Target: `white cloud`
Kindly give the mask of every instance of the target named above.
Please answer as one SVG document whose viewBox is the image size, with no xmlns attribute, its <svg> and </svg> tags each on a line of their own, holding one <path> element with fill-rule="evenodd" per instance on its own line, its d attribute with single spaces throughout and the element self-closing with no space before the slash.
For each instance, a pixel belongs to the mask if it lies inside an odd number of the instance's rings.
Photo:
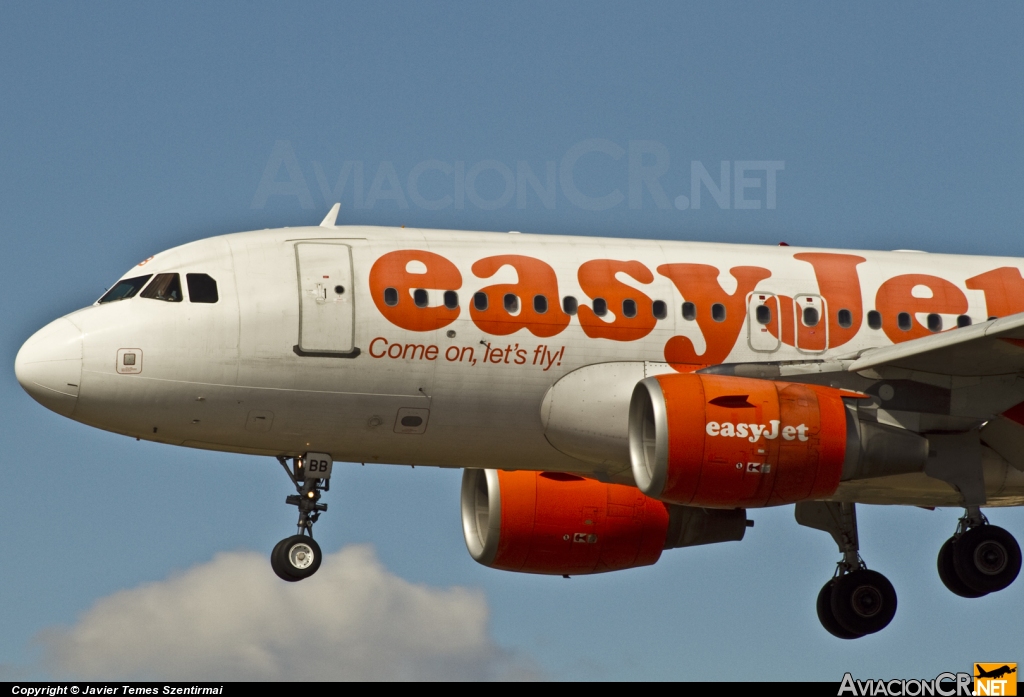
<svg viewBox="0 0 1024 697">
<path fill-rule="evenodd" d="M 352 546 L 326 556 L 316 576 L 299 583 L 285 583 L 274 576 L 265 557 L 252 552 L 220 553 L 213 560 L 164 580 L 117 592 L 96 602 L 73 626 L 49 629 L 41 635 L 49 666 L 58 675 L 85 679 L 260 680 L 499 679 L 533 677 L 524 663 L 494 643 L 487 631 L 488 607 L 481 592 L 457 587 L 442 589 L 409 583 L 384 569 L 369 546 Z"/>
</svg>

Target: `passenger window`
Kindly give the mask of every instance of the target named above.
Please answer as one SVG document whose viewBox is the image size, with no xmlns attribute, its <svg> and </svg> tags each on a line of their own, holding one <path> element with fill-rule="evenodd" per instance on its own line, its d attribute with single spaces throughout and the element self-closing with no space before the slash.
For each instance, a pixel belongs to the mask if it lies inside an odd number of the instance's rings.
<svg viewBox="0 0 1024 697">
<path fill-rule="evenodd" d="M 543 314 L 547 312 L 548 308 L 548 303 L 547 298 L 543 295 L 535 295 L 533 301 L 534 311 L 539 314 Z"/>
<path fill-rule="evenodd" d="M 606 300 L 602 298 L 595 298 L 593 301 L 593 311 L 596 316 L 602 317 L 606 315 L 608 309 Z"/>
<path fill-rule="evenodd" d="M 768 325 L 771 321 L 771 311 L 769 307 L 765 305 L 757 305 L 755 312 L 757 322 L 762 325 Z"/>
<path fill-rule="evenodd" d="M 153 280 L 140 295 L 144 298 L 155 299 L 170 302 L 181 302 L 182 298 L 182 292 L 179 275 L 176 273 L 169 273 L 165 274 L 157 274 Z"/>
<path fill-rule="evenodd" d="M 881 329 L 882 325 L 882 318 L 881 313 L 875 310 L 872 310 L 867 313 L 867 320 L 869 328 L 876 330 Z"/>
<path fill-rule="evenodd" d="M 912 326 L 911 317 L 909 313 L 905 312 L 900 312 L 897 317 L 897 324 L 899 329 L 903 331 L 909 331 Z"/>
<path fill-rule="evenodd" d="M 111 288 L 98 300 L 98 304 L 102 304 L 131 298 L 135 296 L 151 277 L 151 275 L 146 275 L 120 280 Z"/>
<path fill-rule="evenodd" d="M 190 302 L 195 303 L 215 303 L 219 300 L 217 285 L 216 281 L 206 274 L 202 274 L 188 273 L 186 277 Z"/>
<path fill-rule="evenodd" d="M 711 309 L 712 319 L 717 322 L 722 322 L 726 320 L 726 308 L 723 304 L 719 303 L 713 304 Z"/>
<path fill-rule="evenodd" d="M 697 310 L 696 305 L 692 302 L 684 302 L 682 306 L 682 315 L 685 320 L 692 321 L 696 319 L 697 314 Z"/>
<path fill-rule="evenodd" d="M 631 299 L 625 299 L 622 303 L 622 311 L 623 315 L 627 318 L 632 318 L 636 316 L 637 312 L 637 306 L 635 301 Z"/>
<path fill-rule="evenodd" d="M 486 293 L 482 292 L 478 292 L 474 294 L 473 302 L 475 310 L 483 312 L 487 310 L 488 306 L 488 297 Z"/>
<path fill-rule="evenodd" d="M 506 311 L 511 314 L 518 312 L 519 308 L 519 299 L 515 294 L 509 293 L 504 295 L 503 304 Z"/>
<path fill-rule="evenodd" d="M 445 291 L 443 298 L 445 307 L 449 309 L 457 309 L 459 301 L 457 292 L 453 291 Z"/>
<path fill-rule="evenodd" d="M 387 306 L 397 306 L 399 299 L 399 295 L 397 290 L 393 287 L 389 287 L 384 290 L 384 301 Z"/>
<path fill-rule="evenodd" d="M 415 289 L 413 293 L 414 304 L 418 307 L 423 308 L 427 307 L 429 303 L 429 299 L 428 292 L 424 289 Z"/>
<path fill-rule="evenodd" d="M 563 311 L 570 316 L 576 316 L 578 309 L 578 302 L 576 298 L 572 296 L 564 296 L 562 303 Z"/>
<path fill-rule="evenodd" d="M 930 313 L 927 317 L 927 325 L 929 330 L 933 332 L 941 332 L 943 327 L 943 321 L 941 316 L 937 313 Z"/>
<path fill-rule="evenodd" d="M 957 326 L 960 328 L 971 326 L 972 320 L 970 316 L 966 315 L 960 315 L 957 319 Z"/>
<path fill-rule="evenodd" d="M 819 313 L 817 309 L 813 307 L 804 307 L 803 309 L 802 316 L 803 324 L 808 327 L 813 327 L 817 325 L 819 321 Z"/>
<path fill-rule="evenodd" d="M 667 305 L 664 301 L 658 300 L 652 304 L 652 311 L 656 319 L 662 320 L 667 318 L 668 311 Z"/>
<path fill-rule="evenodd" d="M 850 310 L 846 309 L 840 309 L 837 314 L 838 325 L 843 328 L 848 328 L 852 326 L 852 314 Z"/>
</svg>

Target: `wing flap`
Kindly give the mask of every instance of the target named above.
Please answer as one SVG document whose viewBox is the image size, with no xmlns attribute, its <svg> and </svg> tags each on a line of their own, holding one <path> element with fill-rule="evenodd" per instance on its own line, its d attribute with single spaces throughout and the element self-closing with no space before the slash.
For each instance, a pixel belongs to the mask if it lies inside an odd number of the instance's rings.
<svg viewBox="0 0 1024 697">
<path fill-rule="evenodd" d="M 981 429 L 980 436 L 982 441 L 1005 459 L 1014 467 L 1019 470 L 1024 471 L 1024 425 L 1004 415 L 991 420 Z"/>
</svg>

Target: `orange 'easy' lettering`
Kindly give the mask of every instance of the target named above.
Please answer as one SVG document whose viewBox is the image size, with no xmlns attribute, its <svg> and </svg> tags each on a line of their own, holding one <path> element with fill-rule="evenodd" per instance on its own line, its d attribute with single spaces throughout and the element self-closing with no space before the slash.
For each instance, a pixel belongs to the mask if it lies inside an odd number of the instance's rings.
<svg viewBox="0 0 1024 697">
<path fill-rule="evenodd" d="M 658 273 L 669 278 L 675 285 L 685 300 L 695 303 L 698 308 L 696 320 L 706 342 L 705 352 L 698 356 L 690 339 L 682 336 L 675 336 L 669 339 L 663 351 L 668 363 L 700 364 L 711 365 L 723 362 L 731 351 L 744 325 L 746 317 L 746 298 L 759 282 L 771 276 L 771 272 L 766 268 L 743 266 L 731 268 L 730 273 L 737 279 L 737 288 L 733 294 L 727 294 L 718 282 L 719 270 L 712 265 L 684 264 L 664 264 L 657 268 Z M 726 319 L 720 323 L 711 318 L 711 305 L 719 302 L 726 307 Z"/>
<path fill-rule="evenodd" d="M 983 291 L 985 296 L 987 317 L 1003 317 L 1024 311 L 1024 281 L 1018 268 L 1010 267 L 1001 267 L 968 279 L 965 286 L 969 289 Z"/>
<path fill-rule="evenodd" d="M 863 257 L 853 255 L 826 253 L 802 253 L 794 255 L 795 259 L 811 264 L 814 270 L 819 294 L 824 300 L 825 319 L 828 332 L 828 347 L 832 348 L 844 345 L 856 335 L 863 321 L 863 312 L 860 280 L 855 266 L 866 261 Z M 800 320 L 802 308 L 794 308 L 794 301 L 792 297 L 780 295 L 765 302 L 774 312 L 778 307 L 780 324 L 772 323 L 768 326 L 770 332 L 788 346 L 794 346 L 794 332 L 799 332 L 799 347 L 805 350 L 825 350 L 825 333 L 818 328 L 808 328 Z M 842 327 L 839 323 L 839 311 L 845 309 L 851 313 L 850 327 Z"/>
<path fill-rule="evenodd" d="M 964 293 L 954 284 L 946 280 L 935 276 L 920 274 L 907 274 L 894 277 L 884 282 L 880 287 L 876 296 L 876 308 L 882 315 L 882 329 L 891 341 L 898 343 L 932 334 L 928 328 L 919 322 L 916 315 L 920 313 L 963 314 L 968 310 L 968 302 Z M 903 312 L 909 313 L 911 318 L 911 328 L 905 331 L 898 328 L 898 314 Z M 925 286 L 931 293 L 931 297 L 915 297 L 912 290 L 917 286 Z"/>
<path fill-rule="evenodd" d="M 795 259 L 809 263 L 813 267 L 820 294 L 825 299 L 825 310 L 827 315 L 828 343 L 830 348 L 841 346 L 850 341 L 860 329 L 863 315 L 861 286 L 856 267 L 867 259 L 855 255 L 824 253 L 800 253 L 793 256 Z M 852 322 L 849 327 L 841 327 L 838 322 L 838 312 L 842 309 L 850 310 Z"/>
<path fill-rule="evenodd" d="M 578 311 L 579 321 L 586 335 L 591 338 L 603 338 L 619 341 L 634 341 L 642 338 L 653 330 L 657 321 L 653 314 L 653 303 L 648 296 L 616 279 L 616 273 L 622 272 L 641 283 L 651 283 L 655 279 L 650 270 L 638 261 L 623 261 L 600 259 L 586 262 L 579 267 L 578 274 L 579 285 L 591 299 L 602 298 L 607 302 L 608 311 L 614 315 L 614 320 L 609 322 L 596 315 L 591 307 L 580 305 Z M 625 300 L 633 300 L 636 305 L 636 314 L 632 317 L 625 316 L 623 306 Z"/>
<path fill-rule="evenodd" d="M 473 264 L 472 271 L 479 278 L 489 278 L 505 265 L 513 267 L 517 275 L 517 284 L 497 284 L 480 289 L 489 296 L 488 309 L 481 311 L 471 304 L 470 315 L 477 327 L 488 334 L 504 336 L 525 328 L 537 337 L 551 337 L 561 332 L 569 325 L 570 317 L 561 310 L 556 273 L 548 264 L 536 258 L 518 255 L 500 255 L 481 259 Z M 506 294 L 513 294 L 519 298 L 519 311 L 514 316 L 505 308 L 503 300 Z M 539 295 L 546 299 L 547 309 L 542 313 L 535 309 L 534 298 Z"/>
<path fill-rule="evenodd" d="M 429 331 L 441 328 L 453 322 L 460 313 L 460 308 L 449 309 L 432 297 L 430 307 L 415 307 L 412 292 L 415 288 L 435 291 L 458 290 L 462 284 L 462 277 L 457 267 L 449 260 L 435 253 L 422 250 L 401 250 L 388 253 L 376 260 L 369 273 L 369 284 L 371 296 L 377 308 L 386 319 L 401 328 L 413 331 Z M 384 302 L 385 288 L 395 288 L 398 293 L 398 303 L 392 307 Z M 418 273 L 407 270 L 411 262 L 419 262 L 426 267 L 425 272 Z"/>
</svg>

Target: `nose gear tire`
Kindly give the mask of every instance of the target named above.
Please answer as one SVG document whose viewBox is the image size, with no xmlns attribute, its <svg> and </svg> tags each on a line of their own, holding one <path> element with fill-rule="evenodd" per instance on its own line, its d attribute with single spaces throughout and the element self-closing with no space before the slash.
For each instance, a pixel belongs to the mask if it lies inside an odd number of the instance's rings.
<svg viewBox="0 0 1024 697">
<path fill-rule="evenodd" d="M 319 569 L 322 561 L 322 553 L 319 546 L 311 537 L 304 535 L 294 535 L 279 542 L 275 547 L 271 556 L 271 564 L 276 574 L 285 581 L 292 582 L 302 580 L 311 576 Z"/>
<path fill-rule="evenodd" d="M 276 544 L 271 553 L 271 565 L 274 572 L 280 579 L 289 582 L 295 582 L 299 580 L 298 578 L 288 575 L 283 564 L 283 556 L 281 553 L 281 549 L 288 540 L 284 539 Z"/>
<path fill-rule="evenodd" d="M 878 632 L 889 624 L 895 615 L 897 604 L 896 593 L 891 583 L 882 575 L 877 572 L 862 568 L 851 572 L 837 579 L 832 591 L 831 606 L 833 614 L 840 625 L 848 631 L 862 635 Z"/>
</svg>

